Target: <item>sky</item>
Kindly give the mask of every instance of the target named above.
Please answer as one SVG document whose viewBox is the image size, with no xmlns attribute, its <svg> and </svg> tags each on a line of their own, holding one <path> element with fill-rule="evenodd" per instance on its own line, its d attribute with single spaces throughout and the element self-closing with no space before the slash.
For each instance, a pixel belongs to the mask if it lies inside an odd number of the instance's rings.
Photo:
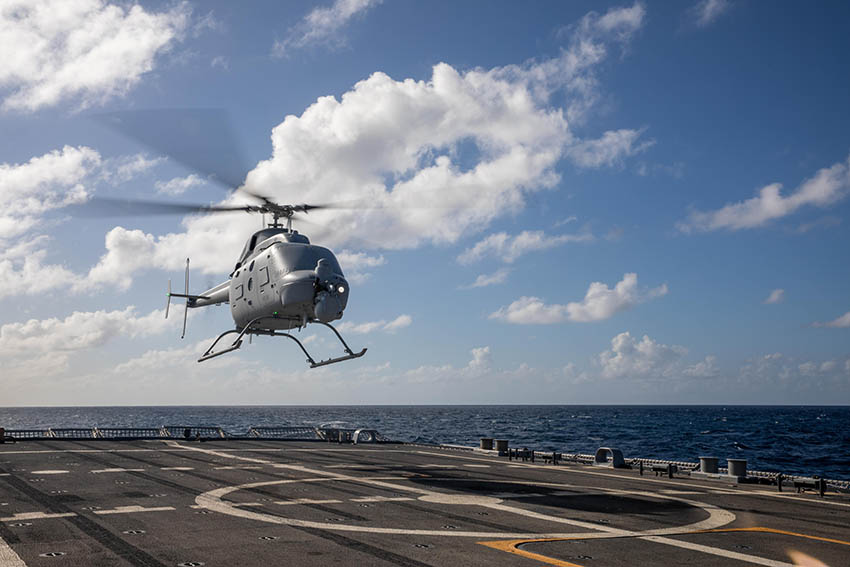
<svg viewBox="0 0 850 567">
<path fill-rule="evenodd" d="M 321 0 L 317 2 L 109 2 L 102 0 L 0 0 L 0 406 L 254 404 L 850 404 L 850 39 L 847 2 L 572 2 Z M 233 353 L 200 364 L 195 361 L 217 335 L 234 326 L 228 305 L 191 310 L 186 339 L 180 339 L 181 304 L 165 319 L 167 281 L 180 288 L 186 257 L 191 258 L 190 287 L 195 294 L 227 279 L 247 238 L 263 224 L 258 215 L 92 217 L 78 213 L 93 196 L 223 205 L 249 203 L 249 198 L 104 125 L 104 114 L 157 109 L 212 109 L 232 122 L 231 134 L 201 134 L 214 161 L 239 173 L 239 184 L 284 203 L 359 202 L 370 207 L 313 211 L 297 229 L 335 252 L 351 285 L 349 304 L 337 326 L 353 349 L 369 348 L 358 360 L 310 370 L 292 341 L 260 336 Z M 342 354 L 329 330 L 310 325 L 298 335 L 316 359 Z"/>
</svg>

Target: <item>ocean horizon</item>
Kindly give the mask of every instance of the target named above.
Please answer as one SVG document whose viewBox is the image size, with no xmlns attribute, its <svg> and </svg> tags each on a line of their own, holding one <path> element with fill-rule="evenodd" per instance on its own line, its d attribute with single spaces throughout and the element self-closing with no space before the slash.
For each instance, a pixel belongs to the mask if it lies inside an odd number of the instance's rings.
<svg viewBox="0 0 850 567">
<path fill-rule="evenodd" d="M 574 453 L 592 453 L 601 446 L 618 448 L 628 457 L 635 457 L 693 461 L 704 455 L 747 459 L 749 469 L 850 480 L 850 406 L 656 405 L 543 405 L 232 405 L 0 407 L 0 426 L 10 430 L 76 427 L 152 427 L 166 425 L 217 426 L 232 434 L 242 434 L 253 426 L 317 426 L 328 424 L 375 429 L 396 441 L 477 446 L 481 437 L 507 438 L 513 447 Z"/>
</svg>

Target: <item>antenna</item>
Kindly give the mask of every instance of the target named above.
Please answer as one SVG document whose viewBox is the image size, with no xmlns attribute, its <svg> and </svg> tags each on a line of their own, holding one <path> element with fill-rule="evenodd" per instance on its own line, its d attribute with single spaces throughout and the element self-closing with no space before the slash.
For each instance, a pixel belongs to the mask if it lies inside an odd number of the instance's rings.
<svg viewBox="0 0 850 567">
<path fill-rule="evenodd" d="M 186 327 L 188 311 L 189 303 L 189 262 L 190 262 L 188 257 L 186 261 L 185 280 L 185 289 L 186 301 L 184 309 L 183 327 L 181 337 L 181 339 L 185 338 Z"/>
</svg>

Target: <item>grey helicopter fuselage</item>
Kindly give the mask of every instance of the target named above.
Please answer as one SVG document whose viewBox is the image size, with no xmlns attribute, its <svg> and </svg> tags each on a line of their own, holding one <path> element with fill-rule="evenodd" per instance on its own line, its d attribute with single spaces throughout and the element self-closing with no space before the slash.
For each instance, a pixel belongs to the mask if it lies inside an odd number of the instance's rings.
<svg viewBox="0 0 850 567">
<path fill-rule="evenodd" d="M 309 239 L 296 231 L 280 227 L 268 227 L 257 232 L 248 240 L 229 280 L 209 289 L 188 305 L 192 308 L 228 302 L 237 329 L 249 328 L 260 330 L 287 330 L 304 326 L 308 323 L 316 321 L 327 323 L 341 318 L 348 301 L 349 286 L 333 253 L 326 248 L 310 244 Z"/>
</svg>

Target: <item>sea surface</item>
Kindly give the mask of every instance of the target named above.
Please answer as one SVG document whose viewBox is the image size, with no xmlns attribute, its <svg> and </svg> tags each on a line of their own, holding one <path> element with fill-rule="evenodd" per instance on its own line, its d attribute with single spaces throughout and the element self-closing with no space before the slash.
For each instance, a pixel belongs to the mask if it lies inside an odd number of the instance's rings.
<svg viewBox="0 0 850 567">
<path fill-rule="evenodd" d="M 850 480 L 850 406 L 813 407 L 807 406 L 490 406 L 199 406 L 0 408 L 0 426 L 9 429 L 34 429 L 52 427 L 146 427 L 166 425 L 215 425 L 235 434 L 243 434 L 252 426 L 286 426 L 334 424 L 375 429 L 393 440 L 477 446 L 481 437 L 509 439 L 511 446 L 571 453 L 592 453 L 601 446 L 619 448 L 627 458 L 636 457 L 694 461 L 701 455 L 719 456 L 722 467 L 726 458 L 747 458 L 749 469 Z"/>
</svg>

